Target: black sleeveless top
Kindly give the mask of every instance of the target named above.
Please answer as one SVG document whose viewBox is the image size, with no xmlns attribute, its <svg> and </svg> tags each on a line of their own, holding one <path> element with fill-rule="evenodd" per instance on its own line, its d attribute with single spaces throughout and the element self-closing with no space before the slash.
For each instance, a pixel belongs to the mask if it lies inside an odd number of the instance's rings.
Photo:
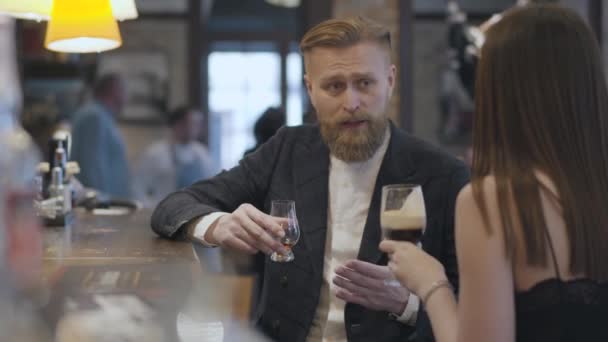
<svg viewBox="0 0 608 342">
<path fill-rule="evenodd" d="M 556 257 L 549 234 L 545 230 L 551 251 L 556 277 L 539 282 L 529 290 L 515 293 L 516 323 L 516 342 L 576 342 L 608 342 L 608 283 L 599 283 L 590 279 L 584 278 L 566 281 L 561 280 Z"/>
</svg>

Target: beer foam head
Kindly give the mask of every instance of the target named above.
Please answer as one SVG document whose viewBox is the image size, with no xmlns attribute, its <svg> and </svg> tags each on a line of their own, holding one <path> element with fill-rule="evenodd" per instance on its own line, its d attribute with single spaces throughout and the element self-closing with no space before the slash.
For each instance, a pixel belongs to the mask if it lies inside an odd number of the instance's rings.
<svg viewBox="0 0 608 342">
<path fill-rule="evenodd" d="M 381 214 L 381 224 L 382 228 L 387 229 L 399 230 L 416 229 L 420 229 L 426 227 L 426 218 L 424 214 L 410 216 L 406 214 L 400 210 L 389 210 L 391 211 L 386 211 Z"/>
<path fill-rule="evenodd" d="M 392 229 L 418 229 L 426 227 L 426 213 L 422 191 L 420 187 L 415 187 L 399 209 L 385 211 L 381 215 L 381 224 L 383 228 Z"/>
</svg>

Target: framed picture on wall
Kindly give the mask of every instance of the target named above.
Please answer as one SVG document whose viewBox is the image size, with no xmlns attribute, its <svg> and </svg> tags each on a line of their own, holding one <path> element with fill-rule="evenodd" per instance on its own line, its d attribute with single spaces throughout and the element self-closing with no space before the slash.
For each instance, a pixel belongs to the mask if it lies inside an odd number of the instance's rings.
<svg viewBox="0 0 608 342">
<path fill-rule="evenodd" d="M 124 121 L 138 121 L 161 122 L 167 110 L 169 95 L 169 63 L 167 55 L 160 51 L 130 51 L 126 50 L 99 55 L 98 75 L 103 75 L 109 73 L 117 73 L 125 79 L 127 96 L 126 104 L 120 119 Z"/>
</svg>

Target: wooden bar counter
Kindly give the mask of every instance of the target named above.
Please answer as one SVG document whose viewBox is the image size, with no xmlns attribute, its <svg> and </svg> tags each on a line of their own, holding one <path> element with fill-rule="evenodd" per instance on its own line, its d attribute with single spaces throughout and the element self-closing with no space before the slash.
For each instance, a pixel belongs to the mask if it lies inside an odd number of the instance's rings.
<svg viewBox="0 0 608 342">
<path fill-rule="evenodd" d="M 234 275 L 212 274 L 205 273 L 191 242 L 166 240 L 159 237 L 151 231 L 149 222 L 151 210 L 138 210 L 122 215 L 95 214 L 80 208 L 74 211 L 75 217 L 72 223 L 65 227 L 44 227 L 43 232 L 43 274 L 48 296 L 43 314 L 53 327 L 57 327 L 65 315 L 73 311 L 82 312 L 97 307 L 93 302 L 100 302 L 99 297 L 126 297 L 130 303 L 132 298 L 150 308 L 162 328 L 165 341 L 178 341 L 179 320 L 188 312 L 188 323 L 193 316 L 209 322 L 230 321 L 246 321 L 248 317 L 252 278 Z M 121 304 L 116 307 L 129 306 Z"/>
<path fill-rule="evenodd" d="M 52 264 L 56 262 L 81 265 L 101 263 L 106 264 L 118 264 L 134 262 L 139 263 L 171 263 L 198 264 L 199 262 L 191 243 L 187 241 L 173 241 L 159 238 L 156 234 L 151 231 L 149 222 L 151 214 L 151 210 L 137 210 L 125 215 L 97 215 L 83 209 L 75 209 L 75 220 L 68 227 L 47 227 L 44 231 L 44 261 Z"/>
</svg>

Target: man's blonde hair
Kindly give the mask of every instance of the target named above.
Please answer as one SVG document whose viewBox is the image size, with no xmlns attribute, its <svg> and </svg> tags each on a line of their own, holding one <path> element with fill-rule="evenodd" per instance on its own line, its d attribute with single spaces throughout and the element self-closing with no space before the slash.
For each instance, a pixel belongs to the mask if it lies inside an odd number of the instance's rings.
<svg viewBox="0 0 608 342">
<path fill-rule="evenodd" d="M 390 35 L 390 31 L 384 26 L 367 18 L 360 16 L 341 19 L 332 19 L 324 21 L 315 26 L 305 34 L 300 43 L 300 50 L 304 55 L 316 47 L 348 47 L 364 41 L 372 41 L 384 46 L 390 51 L 391 46 Z"/>
</svg>

